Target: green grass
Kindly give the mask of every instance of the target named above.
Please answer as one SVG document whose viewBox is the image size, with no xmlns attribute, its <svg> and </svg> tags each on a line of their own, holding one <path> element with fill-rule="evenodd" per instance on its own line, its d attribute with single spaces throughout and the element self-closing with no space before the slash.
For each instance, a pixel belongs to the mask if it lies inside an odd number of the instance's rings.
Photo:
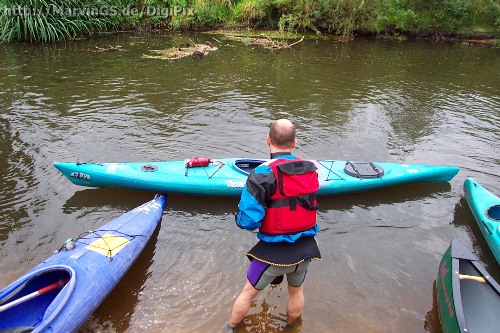
<svg viewBox="0 0 500 333">
<path fill-rule="evenodd" d="M 1 0 L 0 23 L 0 40 L 3 42 L 18 41 L 39 42 L 44 43 L 51 42 L 108 31 L 114 27 L 113 22 L 110 17 L 101 15 L 90 10 L 90 8 L 98 8 L 104 6 L 105 2 L 98 0 L 94 1 L 90 0 Z"/>
<path fill-rule="evenodd" d="M 0 0 L 0 40 L 7 42 L 12 41 L 49 42 L 109 31 L 117 28 L 130 27 L 178 29 L 201 29 L 224 26 L 229 27 L 242 27 L 256 29 L 274 29 L 286 34 L 305 31 L 320 33 L 327 33 L 344 37 L 351 37 L 360 32 L 378 35 L 404 36 L 421 33 L 425 33 L 438 36 L 480 32 L 498 37 L 500 33 L 500 4 L 498 0 Z M 120 13 L 126 8 L 142 9 L 145 5 L 160 8 L 186 8 L 191 10 L 181 12 L 177 15 L 149 15 L 141 11 L 128 15 L 92 15 L 84 12 L 69 16 L 50 9 L 62 7 L 70 8 L 82 8 L 112 6 Z M 35 15 L 14 15 L 10 9 L 19 7 L 34 10 Z"/>
</svg>

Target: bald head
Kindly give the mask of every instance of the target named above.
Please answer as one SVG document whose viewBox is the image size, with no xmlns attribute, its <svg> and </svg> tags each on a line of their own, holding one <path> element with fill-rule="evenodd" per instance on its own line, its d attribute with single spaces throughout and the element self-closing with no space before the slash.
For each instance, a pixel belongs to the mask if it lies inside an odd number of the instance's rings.
<svg viewBox="0 0 500 333">
<path fill-rule="evenodd" d="M 268 137 L 268 144 L 278 149 L 283 150 L 289 151 L 295 147 L 296 141 L 295 132 L 295 128 L 293 124 L 289 120 L 285 119 L 278 119 L 280 120 L 273 121 L 271 125 Z"/>
</svg>

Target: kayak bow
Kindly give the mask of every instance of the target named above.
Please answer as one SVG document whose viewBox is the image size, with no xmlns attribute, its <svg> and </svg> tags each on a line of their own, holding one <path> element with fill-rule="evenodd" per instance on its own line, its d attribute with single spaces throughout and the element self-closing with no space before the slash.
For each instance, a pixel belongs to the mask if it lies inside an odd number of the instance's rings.
<svg viewBox="0 0 500 333">
<path fill-rule="evenodd" d="M 464 189 L 465 197 L 476 222 L 490 249 L 499 264 L 500 264 L 500 198 L 484 188 L 472 178 L 467 178 L 464 183 Z"/>
</svg>

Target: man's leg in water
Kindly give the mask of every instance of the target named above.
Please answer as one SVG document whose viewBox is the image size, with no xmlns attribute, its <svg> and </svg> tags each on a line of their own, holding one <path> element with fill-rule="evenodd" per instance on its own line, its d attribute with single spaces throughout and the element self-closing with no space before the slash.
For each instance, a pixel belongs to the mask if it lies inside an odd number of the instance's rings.
<svg viewBox="0 0 500 333">
<path fill-rule="evenodd" d="M 237 298 L 235 302 L 233 307 L 231 316 L 230 325 L 233 328 L 237 326 L 248 312 L 255 297 L 258 295 L 259 291 L 253 287 L 249 281 L 247 281 L 243 289 L 240 294 Z"/>
<path fill-rule="evenodd" d="M 291 325 L 293 323 L 301 316 L 304 304 L 303 284 L 298 287 L 294 287 L 289 284 L 288 287 L 289 296 L 287 308 L 287 323 Z"/>
</svg>

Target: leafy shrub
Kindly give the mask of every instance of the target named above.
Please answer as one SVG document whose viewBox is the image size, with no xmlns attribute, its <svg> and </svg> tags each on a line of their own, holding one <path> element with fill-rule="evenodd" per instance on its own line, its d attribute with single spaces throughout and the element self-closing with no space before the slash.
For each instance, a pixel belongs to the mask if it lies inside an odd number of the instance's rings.
<svg viewBox="0 0 500 333">
<path fill-rule="evenodd" d="M 270 5 L 270 1 L 262 0 L 248 0 L 246 1 L 242 1 L 236 4 L 233 8 L 231 13 L 232 17 L 235 21 L 243 22 L 251 26 L 256 26 L 263 23 L 263 20 L 268 16 L 269 12 Z"/>
<path fill-rule="evenodd" d="M 471 25 L 477 26 L 481 26 L 490 30 L 495 33 L 497 37 L 500 37 L 500 2 L 497 0 L 483 0 L 479 1 L 475 1 L 474 5 L 472 9 L 471 20 Z"/>
<path fill-rule="evenodd" d="M 416 23 L 421 29 L 425 29 L 450 33 L 457 31 L 458 28 L 470 23 L 471 9 L 473 4 L 471 0 L 414 0 L 409 4 L 412 10 L 419 14 Z"/>
<path fill-rule="evenodd" d="M 415 26 L 415 22 L 417 15 L 413 10 L 408 7 L 408 0 L 386 0 L 382 5 L 382 10 L 380 11 L 377 19 L 374 23 L 373 30 L 377 32 L 384 31 L 390 31 L 394 30 L 399 31 L 407 31 L 411 30 Z"/>
<path fill-rule="evenodd" d="M 230 15 L 230 8 L 231 2 L 227 0 L 199 0 L 194 6 L 194 11 L 197 22 L 202 26 L 211 25 L 227 21 Z"/>
</svg>

